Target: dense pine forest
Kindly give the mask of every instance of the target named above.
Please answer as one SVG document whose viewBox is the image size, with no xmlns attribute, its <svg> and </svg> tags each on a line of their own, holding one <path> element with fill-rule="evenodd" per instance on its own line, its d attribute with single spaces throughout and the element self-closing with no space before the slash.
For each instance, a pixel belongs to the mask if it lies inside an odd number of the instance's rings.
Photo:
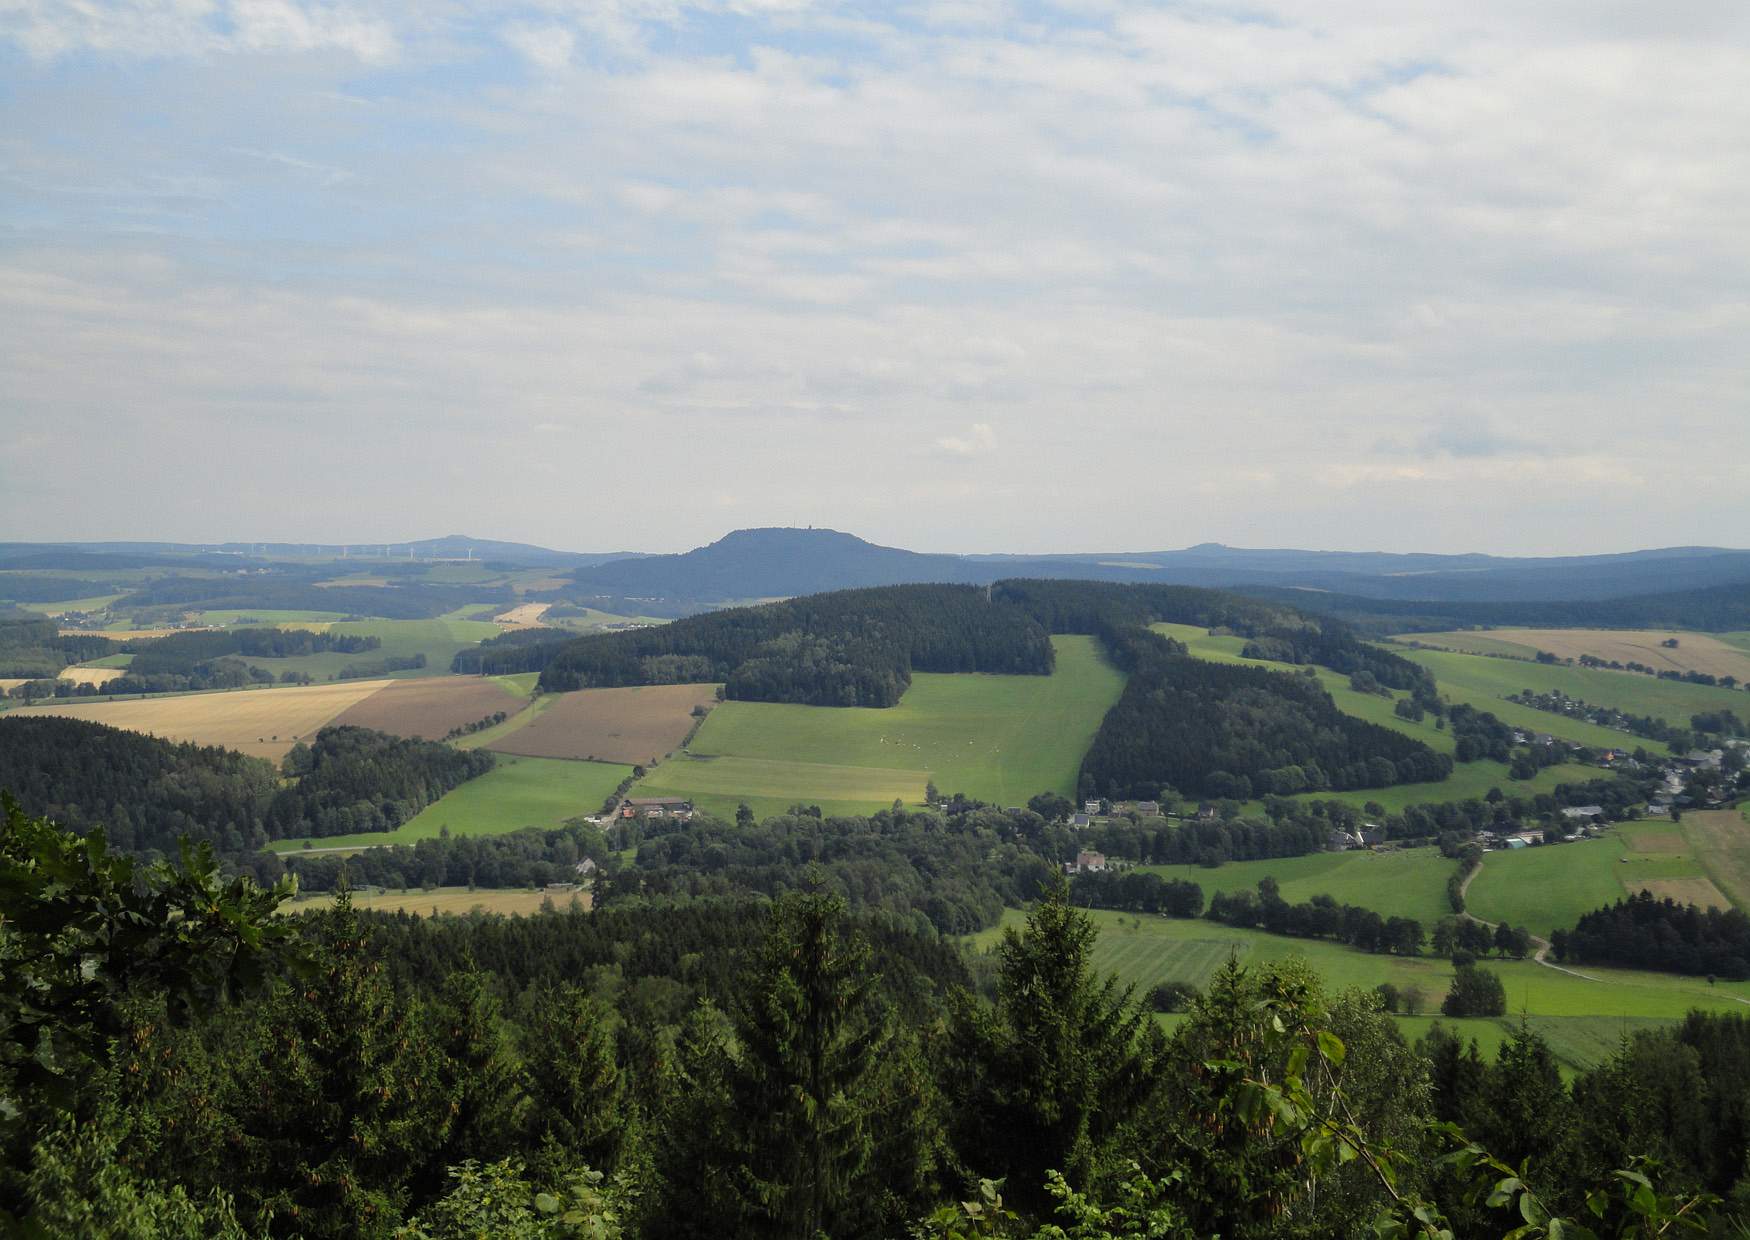
<svg viewBox="0 0 1750 1240">
<path fill-rule="evenodd" d="M 644 898 L 520 919 L 362 915 L 342 896 L 329 912 L 275 915 L 288 890 L 221 878 L 203 848 L 170 865 L 142 866 L 8 804 L 0 847 L 0 1209 L 18 1230 L 47 1236 L 564 1237 L 1225 1237 L 1665 1235 L 1690 1219 L 1725 1234 L 1744 1190 L 1750 1019 L 1713 1015 L 1630 1037 L 1603 1066 L 1566 1083 L 1538 1034 L 1522 1027 L 1492 1062 L 1438 1026 L 1416 1045 L 1406 1044 L 1377 993 L 1330 990 L 1294 963 L 1221 969 L 1169 1034 L 1135 995 L 1090 965 L 1096 930 L 1056 879 L 976 971 L 956 944 L 913 920 L 848 908 L 822 872 L 777 897 Z"/>
</svg>

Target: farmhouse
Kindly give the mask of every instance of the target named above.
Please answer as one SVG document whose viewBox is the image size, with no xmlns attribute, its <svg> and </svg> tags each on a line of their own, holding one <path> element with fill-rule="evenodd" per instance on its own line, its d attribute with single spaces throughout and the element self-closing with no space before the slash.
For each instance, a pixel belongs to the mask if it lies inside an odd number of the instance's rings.
<svg viewBox="0 0 1750 1240">
<path fill-rule="evenodd" d="M 1084 812 L 1091 816 L 1100 813 L 1100 800 L 1088 800 L 1084 802 Z"/>
<path fill-rule="evenodd" d="M 1142 817 L 1160 817 L 1160 808 L 1158 801 L 1136 801 L 1132 807 L 1133 811 Z"/>
<path fill-rule="evenodd" d="M 1561 810 L 1563 817 L 1572 820 L 1580 820 L 1599 818 L 1604 812 L 1601 806 L 1597 805 L 1578 806 L 1566 807 Z"/>
<path fill-rule="evenodd" d="M 679 797 L 655 797 L 651 798 L 629 798 L 622 804 L 621 813 L 622 818 L 658 818 L 669 817 L 684 821 L 690 820 L 694 810 L 692 801 Z"/>
<path fill-rule="evenodd" d="M 1082 873 L 1093 873 L 1104 872 L 1107 868 L 1107 860 L 1103 852 L 1084 850 L 1079 852 L 1073 866 L 1066 865 L 1066 870 Z"/>
<path fill-rule="evenodd" d="M 1072 827 L 1078 829 L 1084 829 L 1092 825 L 1092 819 L 1090 815 L 1085 813 L 1077 813 L 1072 816 L 1071 823 Z"/>
</svg>

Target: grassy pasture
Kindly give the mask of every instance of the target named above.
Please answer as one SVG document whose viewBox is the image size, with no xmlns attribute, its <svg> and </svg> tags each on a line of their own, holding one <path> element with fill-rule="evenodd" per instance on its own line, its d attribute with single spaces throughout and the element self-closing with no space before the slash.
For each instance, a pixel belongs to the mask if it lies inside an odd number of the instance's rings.
<svg viewBox="0 0 1750 1240">
<path fill-rule="evenodd" d="M 1490 760 L 1480 760 L 1456 765 L 1451 776 L 1444 781 L 1404 784 L 1385 788 L 1300 794 L 1295 799 L 1336 800 L 1360 808 L 1370 802 L 1378 803 L 1389 813 L 1399 812 L 1411 805 L 1480 799 L 1496 786 L 1509 795 L 1529 796 L 1551 791 L 1560 784 L 1583 782 L 1607 774 L 1597 768 L 1574 764 L 1564 764 L 1540 770 L 1531 780 L 1510 780 L 1508 765 Z"/>
<path fill-rule="evenodd" d="M 1300 956 L 1336 990 L 1352 987 L 1371 989 L 1384 981 L 1420 987 L 1425 997 L 1424 1012 L 1435 1013 L 1453 975 L 1449 961 L 1428 957 L 1406 958 L 1369 954 L 1321 941 L 1293 939 L 1213 924 L 1093 910 L 1090 915 L 1102 931 L 1093 952 L 1095 966 L 1143 990 L 1165 980 L 1183 980 L 1202 988 L 1231 955 L 1248 964 Z M 1703 979 L 1611 969 L 1586 969 L 1587 977 L 1576 977 L 1535 963 L 1491 960 L 1485 966 L 1500 975 L 1508 996 L 1508 1016 L 1498 1021 L 1446 1021 L 1489 1049 L 1523 1016 L 1552 1039 L 1552 1049 L 1572 1067 L 1590 1066 L 1612 1050 L 1621 1031 L 1678 1019 L 1692 1008 L 1739 1012 L 1750 998 L 1750 983 L 1723 983 L 1710 987 Z M 1404 1021 L 1406 1035 L 1417 1036 L 1432 1023 L 1431 1015 Z M 1001 928 L 976 936 L 975 944 L 987 947 L 996 941 Z M 1006 911 L 1003 925 L 1019 925 L 1023 913 Z"/>
<path fill-rule="evenodd" d="M 1583 655 L 1624 663 L 1636 662 L 1661 670 L 1694 671 L 1716 676 L 1732 675 L 1741 681 L 1750 680 L 1750 651 L 1708 633 L 1666 630 L 1559 629 L 1499 628 L 1480 633 L 1467 631 L 1415 635 L 1415 640 L 1428 645 L 1469 652 L 1533 658 L 1540 649 L 1563 659 L 1577 659 Z M 1672 638 L 1678 641 L 1676 648 L 1667 648 L 1661 643 Z"/>
<path fill-rule="evenodd" d="M 1252 890 L 1264 877 L 1275 877 L 1284 899 L 1297 904 L 1318 895 L 1329 895 L 1341 903 L 1365 906 L 1385 916 L 1413 917 L 1428 926 L 1451 912 L 1446 896 L 1446 882 L 1456 865 L 1433 847 L 1377 852 L 1361 850 L 1309 854 L 1305 856 L 1229 863 L 1213 868 L 1190 865 L 1138 867 L 1143 871 L 1199 883 L 1207 898 L 1218 892 Z"/>
<path fill-rule="evenodd" d="M 306 624 L 324 624 L 345 619 L 345 613 L 329 611 L 278 609 L 245 609 L 204 610 L 194 613 L 201 624 L 216 627 L 227 627 L 243 625 L 277 625 L 294 626 Z"/>
<path fill-rule="evenodd" d="M 1683 816 L 1681 829 L 1703 871 L 1718 889 L 1741 908 L 1750 909 L 1750 820 L 1750 806 L 1742 810 L 1692 811 Z"/>
<path fill-rule="evenodd" d="M 913 770 L 682 753 L 657 767 L 633 789 L 634 796 L 688 796 L 704 811 L 729 819 L 744 800 L 760 818 L 780 814 L 796 803 L 819 805 L 825 814 L 858 815 L 885 808 L 896 799 L 915 806 L 923 801 L 927 775 Z"/>
<path fill-rule="evenodd" d="M 486 745 L 497 752 L 539 757 L 601 760 L 637 764 L 654 764 L 683 742 L 696 721 L 692 710 L 715 703 L 718 686 L 713 683 L 592 689 L 542 696 L 538 709 L 523 726 L 506 730 Z"/>
<path fill-rule="evenodd" d="M 512 713 L 525 709 L 528 701 L 488 678 L 450 676 L 393 682 L 344 711 L 334 720 L 334 724 L 366 727 L 396 735 L 431 740 L 442 740 L 451 729 L 471 724 L 500 711 Z"/>
<path fill-rule="evenodd" d="M 550 899 L 556 909 L 564 911 L 575 898 L 585 910 L 591 906 L 591 893 L 586 889 L 570 893 L 525 889 L 471 889 L 464 887 L 439 887 L 401 891 L 353 892 L 351 901 L 355 908 L 394 912 L 403 911 L 417 915 L 467 914 L 476 910 L 489 914 L 528 915 L 538 914 Z M 284 912 L 298 912 L 321 910 L 333 906 L 334 899 L 331 893 L 315 893 L 295 899 L 284 907 Z"/>
<path fill-rule="evenodd" d="M 298 739 L 306 740 L 341 713 L 391 683 L 384 680 L 361 680 L 299 687 L 249 689 L 90 702 L 68 700 L 45 705 L 15 708 L 21 714 L 47 714 L 82 719 L 170 739 L 217 745 L 278 761 Z"/>
<path fill-rule="evenodd" d="M 125 596 L 121 592 L 52 602 L 25 602 L 16 604 L 20 608 L 49 617 L 56 617 L 69 612 L 92 612 L 103 611 Z M 0 597 L 4 596 L 4 587 L 0 585 Z"/>
<path fill-rule="evenodd" d="M 1496 713 L 1506 722 L 1511 704 L 1500 701 L 1508 694 L 1530 689 L 1540 692 L 1560 691 L 1589 703 L 1685 725 L 1692 714 L 1719 709 L 1750 710 L 1750 697 L 1742 691 L 1659 679 L 1642 674 L 1539 664 L 1444 651 L 1399 649 L 1399 653 L 1431 670 L 1446 696 Z M 1536 729 L 1565 737 L 1574 725 L 1550 712 L 1526 710 L 1527 717 L 1541 725 Z M 1632 749 L 1638 744 L 1654 745 L 1607 729 L 1617 745 Z M 1522 727 L 1517 717 L 1510 721 Z"/>
<path fill-rule="evenodd" d="M 527 827 L 556 827 L 570 818 L 597 814 L 608 795 L 631 773 L 628 766 L 552 759 L 500 757 L 495 769 L 454 789 L 395 831 L 309 839 L 311 848 L 335 849 L 408 844 L 438 836 L 446 826 L 452 836 L 501 834 Z M 278 841 L 269 846 L 277 852 L 298 852 L 307 841 L 300 838 Z"/>
<path fill-rule="evenodd" d="M 277 676 L 284 672 L 301 672 L 322 681 L 338 675 L 348 665 L 369 663 L 391 657 L 426 656 L 426 667 L 386 674 L 390 679 L 410 679 L 448 675 L 452 658 L 457 652 L 501 631 L 495 624 L 463 620 L 370 620 L 326 623 L 327 631 L 337 636 L 362 636 L 379 638 L 381 645 L 378 649 L 353 653 L 330 652 L 276 659 L 254 658 L 245 661 Z"/>
<path fill-rule="evenodd" d="M 759 812 L 763 807 L 781 809 L 799 800 L 835 812 L 870 812 L 899 799 L 916 804 L 931 778 L 943 793 L 960 792 L 999 804 L 1017 805 L 1043 790 L 1072 794 L 1081 759 L 1106 713 L 1122 691 L 1123 675 L 1106 663 L 1090 636 L 1056 637 L 1056 671 L 1047 677 L 970 674 L 917 674 L 900 703 L 891 709 L 839 708 L 728 701 L 714 708 L 689 749 L 651 774 L 639 792 L 694 796 L 711 809 L 732 808 L 744 797 Z"/>
</svg>

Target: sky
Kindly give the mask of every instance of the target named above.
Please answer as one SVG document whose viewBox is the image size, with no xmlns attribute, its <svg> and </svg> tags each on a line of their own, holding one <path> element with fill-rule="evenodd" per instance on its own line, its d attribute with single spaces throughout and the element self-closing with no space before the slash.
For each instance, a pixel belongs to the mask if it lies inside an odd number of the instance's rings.
<svg viewBox="0 0 1750 1240">
<path fill-rule="evenodd" d="M 459 532 L 581 550 L 684 550 L 744 526 L 819 524 L 920 551 L 1039 552 L 1229 545 L 1562 554 L 1681 544 L 1750 546 L 1750 4 L 1602 0 L 1393 0 L 860 4 L 785 0 L 0 0 L 0 539 L 389 541 Z"/>
</svg>

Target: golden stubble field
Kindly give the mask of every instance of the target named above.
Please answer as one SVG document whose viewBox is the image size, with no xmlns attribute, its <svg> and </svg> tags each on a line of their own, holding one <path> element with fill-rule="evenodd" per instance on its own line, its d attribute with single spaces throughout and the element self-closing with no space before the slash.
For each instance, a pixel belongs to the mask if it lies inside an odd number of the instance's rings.
<svg viewBox="0 0 1750 1240">
<path fill-rule="evenodd" d="M 104 668 L 71 666 L 61 670 L 57 678 L 77 684 L 89 684 L 101 686 L 126 674 L 126 668 Z"/>
<path fill-rule="evenodd" d="M 1624 664 L 1637 663 L 1662 671 L 1693 671 L 1716 676 L 1732 675 L 1742 681 L 1750 681 L 1750 653 L 1704 633 L 1650 630 L 1496 628 L 1487 630 L 1409 635 L 1422 644 L 1459 650 L 1472 649 L 1482 653 L 1494 653 L 1498 644 L 1522 648 L 1527 658 L 1542 650 L 1568 660 L 1587 655 Z M 1660 643 L 1675 638 L 1679 644 L 1673 649 Z"/>
<path fill-rule="evenodd" d="M 298 687 L 253 689 L 94 703 L 61 703 L 21 708 L 8 713 L 53 715 L 81 719 L 171 739 L 230 748 L 255 756 L 278 760 L 299 740 L 310 740 L 316 731 L 348 709 L 396 681 L 362 680 Z"/>
<path fill-rule="evenodd" d="M 575 899 L 585 911 L 591 907 L 592 894 L 586 887 L 573 891 L 554 891 L 519 889 L 469 889 L 462 887 L 442 887 L 424 890 L 353 893 L 352 902 L 355 908 L 395 912 L 403 911 L 414 915 L 453 914 L 465 915 L 477 909 L 486 913 L 524 916 L 538 914 L 549 900 L 556 911 L 565 912 Z M 316 911 L 333 905 L 333 895 L 324 893 L 301 897 L 281 907 L 284 912 Z"/>
</svg>

